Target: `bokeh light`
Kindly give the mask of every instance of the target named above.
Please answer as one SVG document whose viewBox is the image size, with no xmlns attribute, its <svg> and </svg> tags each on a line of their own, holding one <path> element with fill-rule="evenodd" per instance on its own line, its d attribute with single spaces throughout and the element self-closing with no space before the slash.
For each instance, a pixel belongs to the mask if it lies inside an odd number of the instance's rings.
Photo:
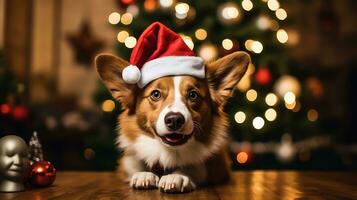
<svg viewBox="0 0 357 200">
<path fill-rule="evenodd" d="M 266 95 L 265 100 L 266 104 L 270 106 L 272 106 L 276 105 L 276 104 L 278 100 L 277 96 L 273 93 L 270 93 Z"/>
<path fill-rule="evenodd" d="M 238 111 L 234 116 L 235 121 L 240 124 L 244 122 L 246 119 L 246 114 L 242 111 Z"/>
<path fill-rule="evenodd" d="M 263 48 L 263 47 L 262 43 L 258 41 L 254 41 L 252 44 L 251 48 L 253 52 L 258 54 L 262 52 Z"/>
<path fill-rule="evenodd" d="M 137 42 L 136 38 L 132 36 L 130 36 L 126 38 L 124 42 L 126 47 L 129 48 L 134 48 Z"/>
<path fill-rule="evenodd" d="M 124 43 L 126 38 L 129 37 L 129 33 L 126 31 L 120 31 L 117 35 L 117 39 L 120 43 Z"/>
<path fill-rule="evenodd" d="M 268 3 L 268 8 L 273 11 L 277 11 L 275 10 L 279 9 L 280 5 L 278 1 L 276 0 L 268 0 L 267 5 Z"/>
<path fill-rule="evenodd" d="M 259 129 L 263 128 L 263 127 L 265 123 L 264 119 L 261 117 L 255 117 L 252 122 L 254 128 L 259 130 Z"/>
<path fill-rule="evenodd" d="M 280 20 L 285 20 L 287 18 L 287 14 L 285 10 L 281 8 L 278 9 L 278 11 L 277 9 L 275 13 L 276 17 Z"/>
<path fill-rule="evenodd" d="M 195 36 L 198 40 L 202 40 L 206 39 L 207 35 L 207 31 L 204 29 L 200 28 L 195 31 Z"/>
<path fill-rule="evenodd" d="M 270 108 L 266 110 L 265 114 L 265 118 L 269 121 L 273 121 L 275 120 L 277 116 L 277 112 L 274 110 L 276 109 Z"/>
<path fill-rule="evenodd" d="M 115 102 L 112 100 L 108 100 L 110 99 L 106 100 L 102 103 L 102 110 L 105 112 L 110 112 L 114 110 L 115 106 Z"/>
<path fill-rule="evenodd" d="M 308 110 L 307 115 L 308 120 L 312 122 L 316 121 L 318 118 L 318 114 L 317 110 L 313 109 L 309 109 L 311 110 Z"/>
<path fill-rule="evenodd" d="M 248 0 L 243 0 L 242 3 L 242 8 L 247 11 L 249 11 L 253 8 L 253 4 L 252 1 Z"/>
<path fill-rule="evenodd" d="M 283 29 L 279 29 L 276 34 L 276 36 L 279 42 L 282 43 L 286 43 L 288 40 L 288 36 L 287 32 Z"/>
<path fill-rule="evenodd" d="M 257 91 L 253 89 L 251 89 L 246 92 L 246 96 L 247 100 L 252 102 L 256 100 L 257 98 Z"/>
<path fill-rule="evenodd" d="M 127 25 L 131 24 L 133 19 L 133 17 L 131 13 L 125 13 L 122 15 L 121 22 L 122 24 Z"/>
<path fill-rule="evenodd" d="M 295 94 L 294 93 L 289 91 L 290 92 L 287 92 L 284 96 L 284 101 L 288 104 L 293 104 L 295 102 L 296 98 Z"/>
<path fill-rule="evenodd" d="M 231 50 L 233 47 L 233 41 L 229 39 L 225 39 L 222 41 L 222 45 L 225 50 Z"/>
<path fill-rule="evenodd" d="M 119 23 L 120 21 L 120 14 L 117 12 L 112 12 L 108 17 L 108 19 L 109 23 L 114 25 Z"/>
<path fill-rule="evenodd" d="M 236 159 L 237 157 L 237 162 L 241 164 L 243 164 L 247 162 L 248 161 L 248 157 L 249 157 L 247 153 L 242 151 L 243 152 L 240 152 L 238 153 Z"/>
</svg>

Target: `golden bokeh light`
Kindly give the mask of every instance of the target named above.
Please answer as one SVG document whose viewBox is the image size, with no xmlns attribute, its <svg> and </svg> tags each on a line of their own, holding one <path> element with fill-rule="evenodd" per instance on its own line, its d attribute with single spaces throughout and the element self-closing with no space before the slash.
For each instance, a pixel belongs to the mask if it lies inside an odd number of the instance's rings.
<svg viewBox="0 0 357 200">
<path fill-rule="evenodd" d="M 122 24 L 127 25 L 131 24 L 133 19 L 133 17 L 131 13 L 125 13 L 122 15 L 121 22 Z"/>
<path fill-rule="evenodd" d="M 232 5 L 225 7 L 222 9 L 222 17 L 226 19 L 234 19 L 238 18 L 239 14 L 239 12 L 238 8 Z"/>
<path fill-rule="evenodd" d="M 251 89 L 246 92 L 246 96 L 247 100 L 252 102 L 256 100 L 257 98 L 257 91 L 253 89 Z"/>
<path fill-rule="evenodd" d="M 261 16 L 257 19 L 256 24 L 259 29 L 264 30 L 268 29 L 271 25 L 271 23 L 269 17 L 268 17 L 264 15 Z"/>
<path fill-rule="evenodd" d="M 273 11 L 277 11 L 275 10 L 279 9 L 280 5 L 278 1 L 276 0 L 268 0 L 267 5 L 268 3 L 268 8 Z"/>
<path fill-rule="evenodd" d="M 137 42 L 136 38 L 132 36 L 130 36 L 126 38 L 124 42 L 126 47 L 129 48 L 134 48 Z"/>
<path fill-rule="evenodd" d="M 265 114 L 265 118 L 269 121 L 273 121 L 275 120 L 277 116 L 277 112 L 274 110 L 276 109 L 270 108 L 266 110 Z"/>
<path fill-rule="evenodd" d="M 129 33 L 126 31 L 120 31 L 117 35 L 117 39 L 120 43 L 124 43 L 126 38 L 129 37 Z"/>
<path fill-rule="evenodd" d="M 296 98 L 295 94 L 292 92 L 291 91 L 287 92 L 284 96 L 284 100 L 286 103 L 287 104 L 293 104 L 295 102 Z"/>
<path fill-rule="evenodd" d="M 204 44 L 199 48 L 198 52 L 199 56 L 205 60 L 207 62 L 211 61 L 217 58 L 218 54 L 218 50 L 217 49 L 213 44 L 207 43 L 205 44 Z"/>
<path fill-rule="evenodd" d="M 262 43 L 258 41 L 254 41 L 252 44 L 252 47 L 251 48 L 254 53 L 258 54 L 262 52 L 263 51 L 263 47 Z"/>
<path fill-rule="evenodd" d="M 286 43 L 288 40 L 288 36 L 287 32 L 283 29 L 279 29 L 276 34 L 276 36 L 279 42 L 282 43 Z"/>
<path fill-rule="evenodd" d="M 242 8 L 247 11 L 249 11 L 253 8 L 253 4 L 252 1 L 248 0 L 243 0 L 242 3 Z"/>
<path fill-rule="evenodd" d="M 265 123 L 264 119 L 261 117 L 255 117 L 252 122 L 254 128 L 259 130 L 259 129 L 263 128 L 263 127 Z"/>
<path fill-rule="evenodd" d="M 301 108 L 301 103 L 298 101 L 296 101 L 296 103 L 293 109 L 291 110 L 294 112 L 299 112 Z"/>
<path fill-rule="evenodd" d="M 285 20 L 287 17 L 287 12 L 282 8 L 278 8 L 280 9 L 276 10 L 275 14 L 278 19 L 281 20 Z"/>
<path fill-rule="evenodd" d="M 205 29 L 199 28 L 201 29 L 197 29 L 195 32 L 195 36 L 198 40 L 202 40 L 206 39 L 207 35 L 207 31 Z"/>
<path fill-rule="evenodd" d="M 114 25 L 119 23 L 120 21 L 120 14 L 117 12 L 112 12 L 108 17 L 108 19 L 109 23 Z"/>
<path fill-rule="evenodd" d="M 236 158 L 238 163 L 243 164 L 247 162 L 248 160 L 248 154 L 247 153 L 242 151 L 243 152 L 240 152 L 238 153 Z"/>
<path fill-rule="evenodd" d="M 225 39 L 222 41 L 222 45 L 225 50 L 231 50 L 233 47 L 233 41 L 229 39 Z"/>
<path fill-rule="evenodd" d="M 270 93 L 266 95 L 265 100 L 266 104 L 270 106 L 272 106 L 276 105 L 277 101 L 278 101 L 278 97 L 273 93 Z"/>
<path fill-rule="evenodd" d="M 238 111 L 234 116 L 235 121 L 240 124 L 244 122 L 246 119 L 246 114 L 244 112 L 240 111 Z"/>
<path fill-rule="evenodd" d="M 310 109 L 307 113 L 307 117 L 309 121 L 313 122 L 317 120 L 318 118 L 318 114 L 317 110 L 313 109 Z"/>
<path fill-rule="evenodd" d="M 192 50 L 194 48 L 194 44 L 191 37 L 187 36 L 183 34 L 180 34 L 186 45 Z"/>
<path fill-rule="evenodd" d="M 293 110 L 296 106 L 296 101 L 292 102 L 294 103 L 289 104 L 285 102 L 285 107 L 290 110 Z"/>
<path fill-rule="evenodd" d="M 250 51 L 252 51 L 252 45 L 254 41 L 254 40 L 249 39 L 245 41 L 245 48 Z"/>
<path fill-rule="evenodd" d="M 173 2 L 173 0 L 160 0 L 159 2 L 161 6 L 167 8 L 172 6 Z"/>
<path fill-rule="evenodd" d="M 106 100 L 102 103 L 102 110 L 105 112 L 112 112 L 114 110 L 115 106 L 115 102 L 112 100 L 108 100 L 110 99 Z"/>
<path fill-rule="evenodd" d="M 182 15 L 187 14 L 187 12 L 188 12 L 190 8 L 188 4 L 186 3 L 177 3 L 175 7 L 175 10 L 177 14 Z"/>
</svg>

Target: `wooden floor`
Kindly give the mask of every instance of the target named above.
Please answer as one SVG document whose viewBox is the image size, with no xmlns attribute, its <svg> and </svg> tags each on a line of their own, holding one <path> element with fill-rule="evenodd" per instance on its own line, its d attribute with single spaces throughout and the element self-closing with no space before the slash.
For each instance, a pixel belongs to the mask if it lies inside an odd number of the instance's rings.
<svg viewBox="0 0 357 200">
<path fill-rule="evenodd" d="M 32 189 L 24 192 L 14 193 L 0 193 L 0 200 L 20 199 L 27 200 L 62 199 L 76 200 L 99 199 L 105 200 L 116 199 L 123 199 L 127 200 L 136 199 L 150 199 L 154 200 L 159 199 L 167 200 L 172 199 L 196 200 L 203 199 L 215 199 L 226 200 L 238 199 L 242 200 L 247 199 L 267 200 L 274 199 L 295 199 L 299 198 L 308 199 L 357 199 L 357 172 L 308 172 L 286 171 L 246 171 L 242 172 L 234 172 L 231 182 L 227 184 L 213 187 L 200 188 L 193 192 L 184 194 L 165 194 L 161 193 L 157 190 L 133 190 L 119 180 L 114 173 L 106 172 L 99 173 L 93 172 L 59 172 L 54 186 L 46 188 Z"/>
</svg>

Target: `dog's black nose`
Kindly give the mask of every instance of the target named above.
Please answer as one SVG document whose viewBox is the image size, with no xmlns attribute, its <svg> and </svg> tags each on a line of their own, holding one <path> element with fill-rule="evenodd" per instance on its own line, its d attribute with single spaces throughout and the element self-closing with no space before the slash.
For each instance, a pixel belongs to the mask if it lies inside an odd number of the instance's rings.
<svg viewBox="0 0 357 200">
<path fill-rule="evenodd" d="M 169 130 L 174 131 L 175 131 L 181 128 L 185 122 L 185 120 L 184 116 L 180 113 L 173 112 L 169 112 L 165 117 L 164 121 Z"/>
</svg>

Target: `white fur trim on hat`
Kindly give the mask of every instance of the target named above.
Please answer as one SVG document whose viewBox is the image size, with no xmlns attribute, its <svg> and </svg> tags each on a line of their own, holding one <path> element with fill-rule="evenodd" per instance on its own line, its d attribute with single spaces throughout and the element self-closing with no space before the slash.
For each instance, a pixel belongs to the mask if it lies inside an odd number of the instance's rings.
<svg viewBox="0 0 357 200">
<path fill-rule="evenodd" d="M 141 74 L 141 73 L 137 66 L 133 65 L 128 65 L 130 66 L 125 67 L 122 72 L 122 77 L 125 82 L 129 84 L 136 84 L 140 80 Z"/>
<path fill-rule="evenodd" d="M 145 87 L 149 83 L 154 80 L 161 77 L 173 75 L 189 75 L 194 76 L 198 78 L 205 78 L 205 73 L 204 62 L 202 58 L 198 57 L 190 56 L 166 56 L 168 57 L 163 57 L 152 60 L 144 64 L 141 70 L 141 77 L 137 85 L 141 88 Z"/>
</svg>

